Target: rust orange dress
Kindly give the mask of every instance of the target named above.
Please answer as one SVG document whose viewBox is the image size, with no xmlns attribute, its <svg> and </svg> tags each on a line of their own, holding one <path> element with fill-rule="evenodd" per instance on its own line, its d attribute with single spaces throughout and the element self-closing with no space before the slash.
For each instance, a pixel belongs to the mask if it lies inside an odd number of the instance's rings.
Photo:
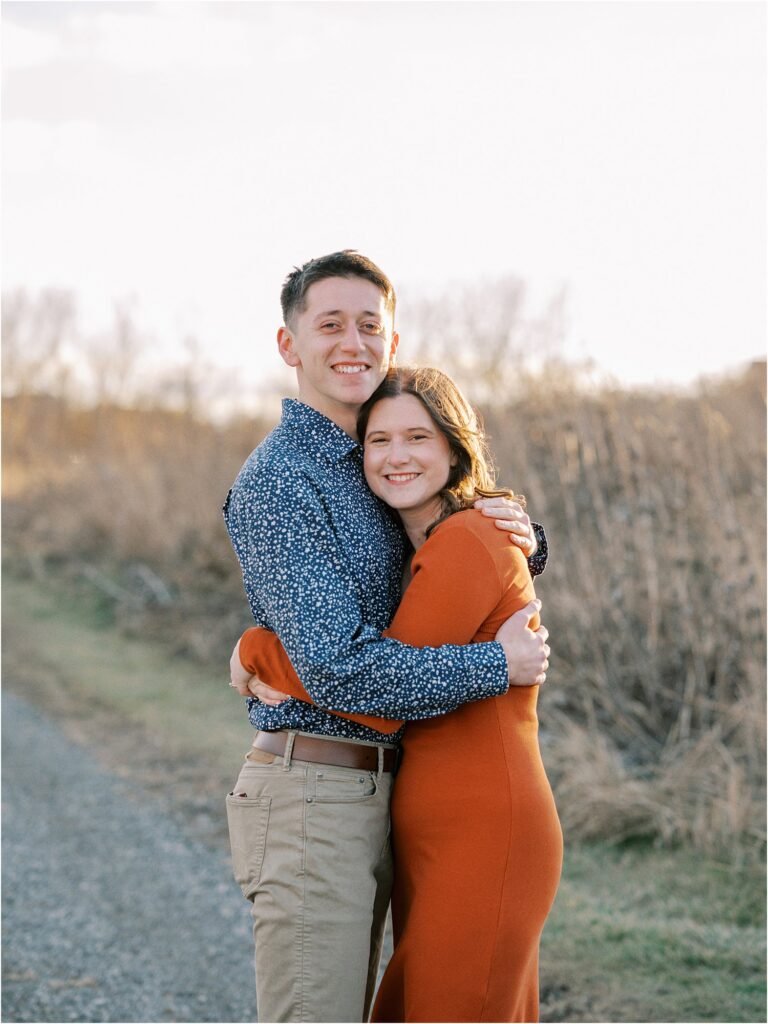
<svg viewBox="0 0 768 1024">
<path fill-rule="evenodd" d="M 558 885 L 562 859 L 562 836 L 552 793 L 543 767 L 538 744 L 537 687 L 511 687 L 506 695 L 468 704 L 445 716 L 407 724 L 391 808 L 395 879 L 392 902 L 395 948 L 375 1001 L 372 1020 L 381 1022 L 538 1021 L 538 942 Z M 387 635 L 417 647 L 491 640 L 505 619 L 536 596 L 524 555 L 491 520 L 470 509 L 444 521 L 414 555 L 411 580 Z M 241 641 L 241 660 L 272 685 L 300 697 L 303 692 L 287 658 L 265 644 L 263 630 L 248 631 L 258 642 Z"/>
</svg>

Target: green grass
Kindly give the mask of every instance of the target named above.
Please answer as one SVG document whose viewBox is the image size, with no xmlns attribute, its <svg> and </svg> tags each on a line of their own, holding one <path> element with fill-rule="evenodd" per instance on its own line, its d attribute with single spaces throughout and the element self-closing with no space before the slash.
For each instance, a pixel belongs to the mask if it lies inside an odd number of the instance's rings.
<svg viewBox="0 0 768 1024">
<path fill-rule="evenodd" d="M 145 732 L 167 748 L 169 753 L 192 752 L 217 770 L 237 768 L 253 737 L 242 699 L 229 687 L 228 665 L 209 669 L 172 655 L 157 643 L 145 644 L 121 635 L 104 612 L 100 601 L 54 583 L 46 587 L 5 575 L 3 582 L 3 624 L 5 677 L 11 688 L 23 695 L 25 690 L 34 702 L 62 709 L 70 721 L 74 716 L 85 722 L 92 713 L 113 715 L 116 725 Z"/>
<path fill-rule="evenodd" d="M 763 866 L 748 863 L 741 865 L 717 863 L 688 848 L 661 850 L 642 845 L 617 848 L 603 846 L 567 846 L 563 880 L 542 941 L 542 983 L 545 996 L 543 1020 L 653 1021 L 765 1021 L 765 891 Z"/>
<path fill-rule="evenodd" d="M 660 850 L 640 843 L 619 848 L 600 845 L 578 847 L 567 842 L 563 881 L 542 941 L 542 1021 L 765 1021 L 765 887 L 763 865 L 722 863 L 688 848 Z M 59 715 L 63 727 L 109 760 L 140 767 L 155 763 L 162 783 L 167 783 L 169 761 L 191 789 L 186 793 L 179 782 L 179 804 L 202 803 L 216 820 L 221 819 L 219 800 L 226 780 L 232 780 L 252 734 L 240 700 L 228 686 L 227 665 L 208 670 L 175 656 L 155 642 L 142 643 L 119 634 L 98 599 L 54 581 L 46 586 L 5 575 L 3 587 L 4 652 L 6 685 Z M 179 759 L 185 760 L 186 772 L 178 772 Z"/>
</svg>

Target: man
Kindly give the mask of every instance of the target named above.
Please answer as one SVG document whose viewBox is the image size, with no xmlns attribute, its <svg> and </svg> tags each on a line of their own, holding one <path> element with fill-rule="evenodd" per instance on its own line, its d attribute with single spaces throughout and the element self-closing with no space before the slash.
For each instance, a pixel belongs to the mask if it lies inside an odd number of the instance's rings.
<svg viewBox="0 0 768 1024">
<path fill-rule="evenodd" d="M 365 1021 L 373 994 L 391 882 L 388 809 L 397 737 L 322 710 L 328 706 L 361 716 L 373 711 L 397 720 L 419 719 L 449 712 L 465 702 L 504 693 L 510 684 L 527 685 L 543 681 L 547 663 L 546 629 L 535 633 L 526 628 L 535 606 L 507 621 L 494 643 L 418 649 L 381 637 L 399 602 L 405 545 L 400 525 L 366 487 L 354 428 L 359 407 L 379 385 L 395 355 L 399 338 L 394 331 L 395 294 L 390 281 L 369 259 L 349 250 L 313 260 L 288 276 L 281 294 L 284 322 L 276 337 L 282 359 L 297 370 L 299 401 L 285 400 L 282 421 L 245 463 L 224 505 L 225 522 L 243 571 L 244 584 L 255 620 L 277 634 L 315 705 L 293 700 L 277 705 L 250 700 L 250 720 L 258 730 L 248 761 L 227 801 L 235 875 L 253 905 L 258 1007 L 262 1021 Z M 249 673 L 241 667 L 235 650 L 232 681 L 243 694 L 249 693 Z M 533 547 L 528 519 L 511 524 L 521 546 Z"/>
</svg>

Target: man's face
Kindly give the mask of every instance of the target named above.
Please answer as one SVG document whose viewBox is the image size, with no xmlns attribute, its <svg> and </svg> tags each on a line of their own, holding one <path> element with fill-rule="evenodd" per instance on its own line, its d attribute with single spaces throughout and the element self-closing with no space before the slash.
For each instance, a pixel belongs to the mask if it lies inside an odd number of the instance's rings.
<svg viewBox="0 0 768 1024">
<path fill-rule="evenodd" d="M 374 283 L 359 277 L 332 277 L 316 282 L 306 292 L 306 310 L 294 316 L 292 324 L 278 330 L 278 346 L 284 361 L 297 369 L 300 399 L 347 429 L 360 406 L 373 392 L 384 377 L 397 348 L 398 336 L 393 333 L 392 317 L 385 304 L 385 296 Z"/>
</svg>

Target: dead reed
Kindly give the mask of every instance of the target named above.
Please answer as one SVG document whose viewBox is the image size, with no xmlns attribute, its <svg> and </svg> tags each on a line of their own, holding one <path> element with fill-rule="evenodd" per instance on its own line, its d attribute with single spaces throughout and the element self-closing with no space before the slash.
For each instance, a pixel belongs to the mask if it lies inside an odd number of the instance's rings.
<svg viewBox="0 0 768 1024">
<path fill-rule="evenodd" d="M 553 664 L 543 702 L 547 727 L 547 763 L 555 775 L 564 825 L 573 835 L 616 838 L 646 834 L 669 841 L 690 840 L 713 850 L 764 840 L 765 689 L 765 366 L 760 364 L 739 378 L 702 386 L 695 394 L 608 392 L 589 396 L 551 385 L 533 387 L 512 407 L 491 409 L 485 419 L 494 437 L 502 480 L 527 494 L 532 512 L 546 523 L 553 543 L 551 565 L 538 587 L 553 642 Z"/>
<path fill-rule="evenodd" d="M 647 835 L 663 842 L 690 841 L 713 850 L 752 850 L 764 841 L 765 396 L 763 366 L 743 375 L 681 394 L 611 391 L 591 395 L 557 383 L 557 374 L 531 381 L 513 402 L 486 404 L 485 415 L 503 482 L 526 494 L 533 515 L 546 524 L 552 548 L 551 564 L 538 586 L 554 651 L 550 676 L 541 700 L 545 761 L 555 781 L 564 826 L 571 837 L 622 839 Z M 221 521 L 220 506 L 244 458 L 272 424 L 244 420 L 218 427 L 191 411 L 126 408 L 107 402 L 88 408 L 28 389 L 4 400 L 5 549 L 9 564 L 44 579 L 53 570 L 96 587 L 128 632 L 161 638 L 176 652 L 222 663 L 248 617 L 238 573 Z"/>
</svg>

